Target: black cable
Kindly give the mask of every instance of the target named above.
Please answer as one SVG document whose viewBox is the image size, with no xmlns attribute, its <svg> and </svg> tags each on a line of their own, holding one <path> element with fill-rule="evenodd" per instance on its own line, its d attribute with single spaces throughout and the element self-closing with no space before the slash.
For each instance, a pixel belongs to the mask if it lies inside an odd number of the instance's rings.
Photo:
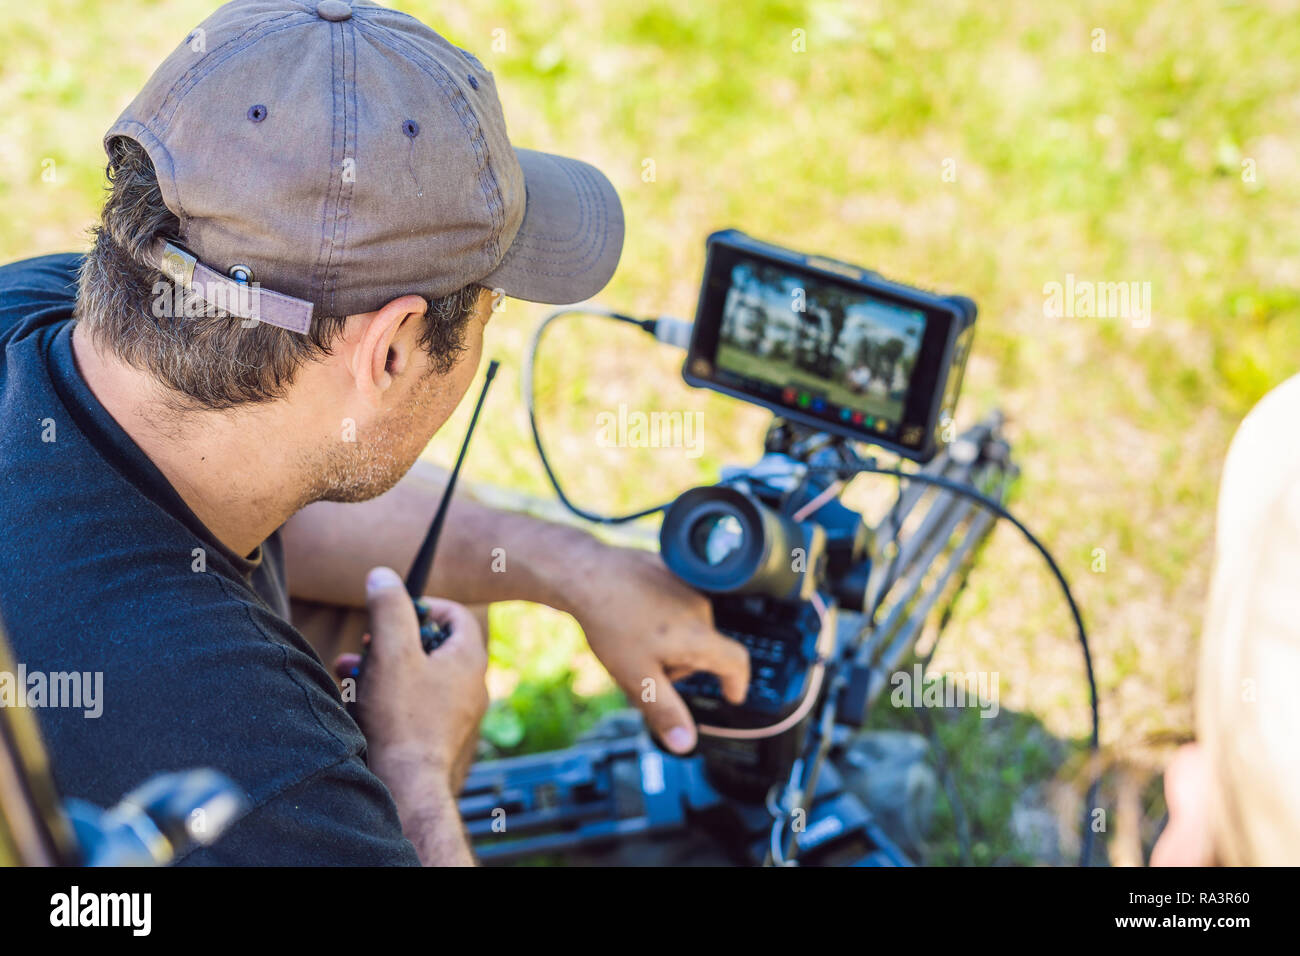
<svg viewBox="0 0 1300 956">
<path fill-rule="evenodd" d="M 976 502 L 999 517 L 1012 523 L 1043 557 L 1058 582 L 1073 617 L 1084 660 L 1090 695 L 1092 729 L 1090 747 L 1095 757 L 1099 753 L 1100 747 L 1098 698 L 1094 673 L 1085 625 L 1066 578 L 1046 546 L 1018 519 L 999 502 L 967 484 L 918 471 L 914 472 L 884 468 L 868 462 L 860 462 L 852 467 L 854 472 L 887 475 L 900 480 L 915 480 L 953 492 Z M 1092 833 L 1089 817 L 1090 804 L 1094 802 L 1099 780 L 1094 777 L 1086 801 L 1083 842 L 1079 864 L 1086 867 L 1090 864 Z M 845 465 L 815 466 L 810 470 L 832 471 L 843 475 Z"/>
<path fill-rule="evenodd" d="M 537 328 L 525 356 L 521 381 L 523 396 L 534 444 L 547 477 L 561 503 L 572 513 L 590 522 L 605 525 L 623 524 L 663 511 L 672 502 L 665 502 L 651 508 L 624 515 L 606 516 L 585 510 L 571 501 L 563 489 L 549 461 L 542 442 L 536 416 L 533 376 L 536 356 L 544 330 L 558 317 L 574 314 L 592 315 L 634 325 L 653 334 L 657 319 L 639 319 L 609 310 L 588 306 L 576 306 L 559 310 L 548 315 Z"/>
</svg>

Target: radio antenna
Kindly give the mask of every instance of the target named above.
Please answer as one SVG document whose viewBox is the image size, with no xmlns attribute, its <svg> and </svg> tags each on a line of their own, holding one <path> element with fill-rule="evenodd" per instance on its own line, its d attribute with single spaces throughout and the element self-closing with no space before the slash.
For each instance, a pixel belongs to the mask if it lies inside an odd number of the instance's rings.
<svg viewBox="0 0 1300 956">
<path fill-rule="evenodd" d="M 413 600 L 421 596 L 432 567 L 435 551 L 468 446 L 489 388 L 499 367 L 499 362 L 495 359 L 490 361 L 486 373 L 486 377 L 456 461 L 429 529 L 418 551 L 405 582 L 406 589 Z"/>
</svg>

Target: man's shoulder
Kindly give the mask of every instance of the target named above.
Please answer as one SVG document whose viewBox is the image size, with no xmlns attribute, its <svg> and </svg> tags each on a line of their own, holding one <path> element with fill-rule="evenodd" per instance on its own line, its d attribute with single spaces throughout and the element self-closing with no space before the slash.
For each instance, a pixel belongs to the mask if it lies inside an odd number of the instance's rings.
<svg viewBox="0 0 1300 956">
<path fill-rule="evenodd" d="M 160 566 L 134 568 L 99 588 L 65 614 L 53 609 L 36 620 L 29 613 L 15 633 L 15 648 L 29 675 L 44 674 L 51 688 L 56 674 L 72 674 L 84 690 L 80 708 L 65 700 L 46 699 L 37 715 L 50 744 L 57 778 L 66 794 L 109 804 L 150 774 L 202 765 L 225 772 L 241 784 L 254 802 L 267 799 L 323 767 L 364 751 L 364 738 L 344 710 L 333 680 L 300 634 L 245 587 L 214 572 L 174 572 Z M 49 594 L 49 602 L 60 603 L 60 595 Z"/>
<path fill-rule="evenodd" d="M 17 288 L 38 288 L 54 283 L 62 284 L 71 279 L 75 284 L 76 274 L 85 256 L 78 253 L 56 253 L 18 260 L 0 266 L 0 293 Z"/>
<path fill-rule="evenodd" d="M 19 261 L 0 266 L 0 343 L 28 329 L 70 317 L 76 300 L 78 271 L 83 257 L 79 254 L 66 253 L 43 256 Z"/>
<path fill-rule="evenodd" d="M 71 564 L 64 580 L 6 578 L 4 608 L 18 610 L 12 630 L 25 704 L 33 707 L 48 747 L 56 782 L 62 794 L 106 807 L 157 774 L 208 767 L 229 776 L 246 794 L 251 810 L 215 847 L 201 851 L 189 862 L 260 863 L 321 862 L 414 862 L 389 794 L 364 764 L 365 739 L 344 708 L 334 681 L 304 637 L 242 581 L 198 564 L 179 563 L 168 552 L 135 552 L 126 562 L 95 552 Z M 76 570 L 95 565 L 85 576 L 94 586 L 84 588 Z"/>
</svg>

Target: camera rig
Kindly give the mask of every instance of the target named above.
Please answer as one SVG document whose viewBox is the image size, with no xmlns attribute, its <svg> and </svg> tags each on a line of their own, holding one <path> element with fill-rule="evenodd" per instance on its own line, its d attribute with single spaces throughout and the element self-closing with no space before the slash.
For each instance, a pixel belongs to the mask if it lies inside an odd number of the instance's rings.
<svg viewBox="0 0 1300 956">
<path fill-rule="evenodd" d="M 907 857 L 868 811 L 844 766 L 872 703 L 914 649 L 933 614 L 940 632 L 997 518 L 1012 523 L 1039 552 L 1054 575 L 1072 614 L 1089 683 L 1094 757 L 1100 745 L 1097 695 L 1086 629 L 1063 572 L 1047 549 L 1002 503 L 1016 472 L 998 412 L 956 437 L 952 417 L 970 352 L 977 308 L 971 299 L 916 290 L 844 262 L 782 249 L 729 229 L 711 235 L 695 323 L 643 318 L 586 306 L 557 310 L 537 327 L 525 361 L 522 384 L 536 451 L 560 502 L 581 519 L 611 526 L 664 511 L 659 548 L 669 570 L 710 599 L 715 626 L 749 651 L 751 682 L 744 702 L 727 701 L 714 676 L 699 672 L 676 684 L 697 722 L 700 743 L 689 757 L 662 753 L 640 728 L 568 750 L 486 763 L 472 769 L 461 810 L 483 860 L 508 859 L 642 834 L 708 834 L 722 839 L 728 860 L 752 863 L 904 863 Z M 597 515 L 570 501 L 548 459 L 538 427 L 532 376 L 542 335 L 556 318 L 577 312 L 629 324 L 686 350 L 683 379 L 775 412 L 758 464 L 725 473 L 717 485 L 688 490 L 671 503 L 620 516 Z M 891 476 L 900 482 L 894 508 L 873 526 L 840 501 L 846 485 L 863 472 Z M 857 449 L 875 445 L 899 455 L 898 467 L 881 467 Z M 1092 830 L 1085 825 L 1081 863 L 1090 858 Z M 1085 805 L 1095 804 L 1095 779 Z"/>
<path fill-rule="evenodd" d="M 664 752 L 636 725 L 610 739 L 582 742 L 566 750 L 480 763 L 472 769 L 459 805 L 476 852 L 484 862 L 506 861 L 545 852 L 567 852 L 637 837 L 708 839 L 732 863 L 907 865 L 908 857 L 846 781 L 841 759 L 891 675 L 907 660 L 930 618 L 954 601 L 995 518 L 958 493 L 917 480 L 905 484 L 885 517 L 873 527 L 839 501 L 845 482 L 871 467 L 845 440 L 777 419 L 768 431 L 764 457 L 752 468 L 728 473 L 717 486 L 689 490 L 668 507 L 661 533 L 664 560 L 671 569 L 710 595 L 718 628 L 747 645 L 753 662 L 750 695 L 739 706 L 723 700 L 714 677 L 699 673 L 677 684 L 700 724 L 700 747 L 686 758 Z M 996 413 L 965 433 L 916 474 L 980 489 L 1000 501 L 1016 471 Z"/>
</svg>

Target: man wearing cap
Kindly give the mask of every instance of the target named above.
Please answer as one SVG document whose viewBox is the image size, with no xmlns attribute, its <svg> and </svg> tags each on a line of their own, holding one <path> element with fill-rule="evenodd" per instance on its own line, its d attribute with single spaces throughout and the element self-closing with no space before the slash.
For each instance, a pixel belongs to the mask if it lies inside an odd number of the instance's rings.
<svg viewBox="0 0 1300 956">
<path fill-rule="evenodd" d="M 107 806 L 154 773 L 204 766 L 226 773 L 248 792 L 250 810 L 218 841 L 183 858 L 186 863 L 349 864 L 463 863 L 472 860 L 454 806 L 486 700 L 483 634 L 463 604 L 528 599 L 574 613 L 596 653 L 670 749 L 691 750 L 696 730 L 669 681 L 698 669 L 718 673 L 730 698 L 743 698 L 749 670 L 744 649 L 713 631 L 706 602 L 672 578 L 653 555 L 601 545 L 585 533 L 457 500 L 426 591 L 456 599 L 430 601 L 453 637 L 427 657 L 420 651 L 415 614 L 394 571 L 409 564 L 441 490 L 440 478 L 412 464 L 464 395 L 479 363 L 493 293 L 553 304 L 594 296 L 614 273 L 624 237 L 621 204 L 606 177 L 582 162 L 511 147 L 490 72 L 414 18 L 361 0 L 237 0 L 222 7 L 178 46 L 105 136 L 111 187 L 89 254 L 44 257 L 0 268 L 0 462 L 0 505 L 8 520 L 0 544 L 0 610 L 27 671 L 103 673 L 103 716 L 50 708 L 38 712 L 62 793 Z M 354 723 L 325 664 L 294 621 L 291 598 L 370 614 L 371 650 Z M 350 651 L 337 628 L 318 646 Z M 491 571 L 493 549 L 505 549 L 506 571 Z"/>
</svg>

